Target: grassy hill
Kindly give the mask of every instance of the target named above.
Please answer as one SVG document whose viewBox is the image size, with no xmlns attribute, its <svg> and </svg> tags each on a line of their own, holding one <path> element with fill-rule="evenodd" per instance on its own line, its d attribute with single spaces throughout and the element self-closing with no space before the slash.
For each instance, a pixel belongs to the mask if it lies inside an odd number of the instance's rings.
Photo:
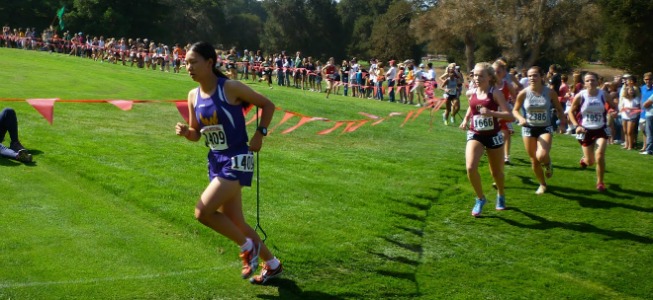
<svg viewBox="0 0 653 300">
<path fill-rule="evenodd" d="M 481 219 L 470 216 L 474 193 L 466 177 L 464 162 L 465 133 L 454 126 L 443 126 L 438 113 L 431 131 L 427 112 L 400 128 L 405 116 L 391 118 L 377 125 L 366 124 L 353 133 L 315 134 L 333 126 L 333 122 L 314 121 L 284 136 L 281 131 L 296 124 L 297 117 L 275 129 L 265 140 L 260 157 L 260 225 L 268 235 L 267 243 L 284 264 L 286 275 L 267 286 L 253 286 L 240 278 L 237 246 L 198 223 L 193 217 L 194 205 L 207 183 L 204 143 L 192 143 L 174 135 L 174 124 L 182 120 L 173 103 L 137 103 L 126 113 L 107 103 L 57 103 L 52 127 L 28 103 L 0 101 L 0 107 L 12 106 L 18 113 L 23 144 L 32 150 L 36 163 L 31 166 L 0 158 L 0 299 L 470 299 L 563 299 L 647 299 L 653 294 L 653 282 L 648 279 L 653 261 L 653 193 L 650 187 L 652 158 L 611 146 L 607 152 L 606 194 L 594 191 L 594 169 L 580 170 L 577 165 L 581 152 L 578 144 L 571 136 L 555 135 L 552 155 L 556 172 L 545 195 L 535 196 L 536 184 L 518 132 L 513 138 L 512 166 L 506 166 L 507 211 L 495 212 L 492 200 Z M 29 98 L 159 100 L 182 99 L 195 85 L 188 76 L 107 64 L 61 55 L 0 48 L 0 97 Z M 360 111 L 384 117 L 393 112 L 406 113 L 416 108 L 404 105 L 334 96 L 327 100 L 321 94 L 251 82 L 247 83 L 286 110 L 333 120 L 363 120 Z M 256 224 L 256 187 L 243 189 L 244 209 L 249 223 Z M 481 171 L 486 194 L 493 195 L 487 161 L 483 159 Z M 276 113 L 272 128 L 280 121 L 284 113 Z"/>
</svg>

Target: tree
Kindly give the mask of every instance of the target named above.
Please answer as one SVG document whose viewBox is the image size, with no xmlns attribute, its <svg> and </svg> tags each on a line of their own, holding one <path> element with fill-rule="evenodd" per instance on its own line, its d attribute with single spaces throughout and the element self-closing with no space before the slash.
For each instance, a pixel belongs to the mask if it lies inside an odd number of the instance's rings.
<svg viewBox="0 0 653 300">
<path fill-rule="evenodd" d="M 415 23 L 416 28 L 424 41 L 429 43 L 430 49 L 444 52 L 462 41 L 465 46 L 465 53 L 468 69 L 474 65 L 478 39 L 483 36 L 485 43 L 498 44 L 501 48 L 501 55 L 519 67 L 528 67 L 544 61 L 554 61 L 564 64 L 575 60 L 576 56 L 590 56 L 597 34 L 597 26 L 599 22 L 596 5 L 590 0 L 501 0 L 490 1 L 474 0 L 463 1 L 441 0 L 418 18 Z M 490 36 L 494 37 L 494 42 L 486 39 Z"/>
<path fill-rule="evenodd" d="M 370 50 L 370 55 L 383 61 L 390 59 L 402 59 L 414 56 L 412 50 L 412 46 L 415 45 L 415 40 L 412 35 L 410 24 L 413 13 L 413 8 L 407 1 L 397 1 L 389 7 L 388 11 L 377 19 L 373 26 L 372 33 L 370 38 L 371 44 Z"/>
<path fill-rule="evenodd" d="M 270 0 L 263 3 L 268 17 L 263 30 L 263 35 L 261 39 L 261 45 L 267 52 L 286 50 L 291 52 L 299 50 L 306 55 L 324 59 L 331 56 L 338 57 L 344 56 L 344 49 L 341 44 L 342 36 L 341 21 L 338 16 L 336 8 L 337 4 L 334 0 Z"/>
<path fill-rule="evenodd" d="M 485 32 L 493 31 L 492 23 L 487 21 L 491 19 L 491 14 L 488 8 L 487 1 L 479 0 L 458 1 L 452 0 L 441 0 L 417 17 L 413 24 L 419 41 L 426 43 L 429 50 L 442 53 L 456 46 L 459 42 L 463 42 L 467 69 L 470 70 L 475 65 L 475 58 L 476 42 L 479 35 Z"/>
<path fill-rule="evenodd" d="M 104 1 L 94 0 L 75 0 L 71 6 L 73 9 L 67 14 L 66 24 L 75 31 L 80 31 L 94 35 L 109 35 L 117 37 L 148 37 L 154 39 L 161 40 L 167 37 L 167 33 L 165 30 L 167 25 L 165 21 L 171 8 L 168 3 L 158 0 L 145 0 L 141 1 L 121 0 Z"/>
<path fill-rule="evenodd" d="M 304 0 L 271 0 L 263 2 L 263 6 L 267 14 L 267 19 L 265 23 L 261 40 L 261 47 L 266 51 L 296 50 L 301 49 L 310 44 L 310 40 L 309 23 L 305 13 L 306 9 Z"/>
<path fill-rule="evenodd" d="M 56 25 L 57 23 L 53 23 L 56 12 L 62 5 L 61 5 L 60 1 L 50 0 L 33 0 L 11 1 L 5 0 L 0 5 L 0 19 L 3 25 L 7 24 L 13 28 L 22 27 L 34 27 L 40 31 L 52 24 Z"/>
<path fill-rule="evenodd" d="M 503 56 L 514 63 L 518 67 L 529 67 L 535 64 L 543 58 L 550 61 L 566 62 L 566 53 L 574 53 L 585 52 L 587 48 L 583 49 L 583 45 L 592 44 L 598 35 L 596 26 L 599 22 L 596 4 L 589 0 L 504 0 L 502 1 L 495 1 L 493 21 L 497 29 L 496 36 L 499 44 L 503 49 Z"/>
<path fill-rule="evenodd" d="M 310 32 L 310 39 L 304 46 L 307 53 L 311 53 L 326 60 L 328 57 L 343 58 L 345 54 L 345 50 L 340 41 L 343 32 L 341 22 L 336 9 L 337 3 L 333 0 L 306 0 L 306 14 L 309 26 L 303 26 L 309 28 Z"/>
<path fill-rule="evenodd" d="M 236 47 L 240 49 L 257 49 L 260 45 L 261 42 L 260 37 L 263 31 L 263 22 L 258 15 L 250 13 L 239 13 L 226 20 L 228 29 L 225 34 L 224 42 L 228 45 Z"/>
<path fill-rule="evenodd" d="M 372 32 L 376 20 L 382 15 L 386 13 L 393 1 L 389 0 L 341 0 L 337 6 L 337 12 L 340 17 L 344 31 L 340 40 L 344 43 L 346 52 L 349 56 L 362 57 L 371 57 L 371 51 L 374 47 L 371 41 Z"/>
<path fill-rule="evenodd" d="M 239 49 L 246 49 L 244 48 L 254 49 L 258 48 L 260 44 L 260 37 L 263 31 L 263 23 L 266 17 L 263 7 L 261 2 L 253 0 L 231 0 L 225 2 L 220 12 L 224 17 L 224 24 L 220 27 L 221 41 L 227 48 L 235 47 Z"/>
<path fill-rule="evenodd" d="M 352 33 L 349 39 L 350 41 L 346 48 L 348 53 L 352 56 L 361 58 L 370 56 L 370 49 L 372 48 L 371 44 L 370 37 L 372 33 L 372 29 L 374 24 L 374 20 L 373 16 L 360 16 L 355 22 L 353 26 Z"/>
<path fill-rule="evenodd" d="M 600 40 L 600 58 L 612 66 L 624 69 L 637 74 L 653 71 L 653 61 L 650 54 L 653 53 L 653 32 L 651 29 L 651 15 L 653 15 L 653 2 L 646 0 L 631 0 L 625 1 L 603 0 L 600 3 L 604 24 L 611 24 L 605 28 Z"/>
<path fill-rule="evenodd" d="M 340 18 L 343 30 L 343 35 L 341 40 L 341 44 L 345 45 L 346 51 L 350 56 L 366 56 L 369 43 L 367 41 L 371 33 L 372 23 L 373 25 L 372 17 L 367 14 L 369 11 L 369 2 L 362 0 L 341 0 L 337 7 L 337 12 Z"/>
</svg>

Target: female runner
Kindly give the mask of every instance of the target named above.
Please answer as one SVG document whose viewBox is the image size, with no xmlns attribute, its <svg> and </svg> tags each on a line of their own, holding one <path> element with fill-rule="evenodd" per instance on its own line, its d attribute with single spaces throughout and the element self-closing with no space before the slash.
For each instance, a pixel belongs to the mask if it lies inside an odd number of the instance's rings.
<svg viewBox="0 0 653 300">
<path fill-rule="evenodd" d="M 580 160 L 581 167 L 585 168 L 589 165 L 597 164 L 596 170 L 597 180 L 596 189 L 600 192 L 607 190 L 604 183 L 605 161 L 605 151 L 607 147 L 609 134 L 609 129 L 607 123 L 606 115 L 609 108 L 605 95 L 602 90 L 598 89 L 598 74 L 589 71 L 584 77 L 585 89 L 578 93 L 574 98 L 568 116 L 569 120 L 575 127 L 577 138 L 582 147 L 584 156 Z"/>
<path fill-rule="evenodd" d="M 503 144 L 503 136 L 500 132 L 499 119 L 514 121 L 514 117 L 510 112 L 502 93 L 493 88 L 496 83 L 496 76 L 491 65 L 487 63 L 477 63 L 473 72 L 473 78 L 477 88 L 470 98 L 467 112 L 460 126 L 464 130 L 468 129 L 468 123 L 471 119 L 471 124 L 467 133 L 466 162 L 467 175 L 476 194 L 475 205 L 472 211 L 473 216 L 478 217 L 481 213 L 486 200 L 482 187 L 481 179 L 478 169 L 479 162 L 484 152 L 487 153 L 491 173 L 496 183 L 498 191 L 496 206 L 497 210 L 505 210 Z"/>
<path fill-rule="evenodd" d="M 241 186 L 251 186 L 253 171 L 253 151 L 257 152 L 261 149 L 263 137 L 267 134 L 267 127 L 271 121 L 276 106 L 265 97 L 238 81 L 229 79 L 221 72 L 215 68 L 217 58 L 214 48 L 208 43 L 200 42 L 191 46 L 185 58 L 188 72 L 192 79 L 199 83 L 199 87 L 188 92 L 189 124 L 177 123 L 176 134 L 192 141 L 197 141 L 204 135 L 208 148 L 209 184 L 200 197 L 195 209 L 195 217 L 203 224 L 228 238 L 241 247 L 240 257 L 243 261 L 242 276 L 246 280 L 257 270 L 259 254 L 265 262 L 261 274 L 250 279 L 253 284 L 263 284 L 269 279 L 282 273 L 282 265 L 261 240 L 256 231 L 245 222 L 242 210 Z M 263 109 L 260 125 L 248 144 L 243 109 L 251 103 Z"/>
<path fill-rule="evenodd" d="M 553 174 L 553 169 L 550 156 L 550 152 L 554 129 L 552 125 L 551 108 L 555 108 L 559 120 L 562 120 L 563 114 L 563 109 L 558 99 L 557 94 L 543 84 L 540 67 L 534 66 L 529 69 L 527 74 L 529 86 L 520 92 L 517 96 L 513 110 L 513 114 L 522 127 L 522 137 L 525 148 L 530 158 L 533 171 L 540 185 L 535 194 L 543 194 L 546 190 L 546 178 L 551 178 Z M 525 110 L 526 116 L 522 116 L 522 108 Z"/>
</svg>

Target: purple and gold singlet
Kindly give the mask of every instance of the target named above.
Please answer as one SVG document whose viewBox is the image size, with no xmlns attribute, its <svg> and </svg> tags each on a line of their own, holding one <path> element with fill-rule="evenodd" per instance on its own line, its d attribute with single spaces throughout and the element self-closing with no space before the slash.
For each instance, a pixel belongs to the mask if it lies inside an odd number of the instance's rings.
<svg viewBox="0 0 653 300">
<path fill-rule="evenodd" d="M 208 166 L 209 180 L 219 177 L 231 180 L 238 180 L 242 186 L 250 186 L 254 167 L 253 155 L 249 150 L 248 139 L 243 111 L 243 105 L 235 105 L 229 104 L 224 91 L 225 78 L 218 78 L 218 83 L 215 91 L 210 98 L 202 98 L 198 87 L 195 105 L 195 116 L 199 124 L 200 132 L 205 140 L 206 146 L 210 148 L 208 155 Z"/>
<path fill-rule="evenodd" d="M 206 146 L 213 151 L 228 153 L 238 148 L 247 147 L 248 138 L 246 130 L 246 126 L 242 109 L 243 105 L 233 105 L 229 104 L 225 95 L 224 88 L 225 78 L 219 78 L 216 90 L 210 98 L 202 98 L 198 87 L 197 92 L 197 96 L 195 104 L 195 114 L 200 127 L 200 131 L 206 141 Z"/>
</svg>

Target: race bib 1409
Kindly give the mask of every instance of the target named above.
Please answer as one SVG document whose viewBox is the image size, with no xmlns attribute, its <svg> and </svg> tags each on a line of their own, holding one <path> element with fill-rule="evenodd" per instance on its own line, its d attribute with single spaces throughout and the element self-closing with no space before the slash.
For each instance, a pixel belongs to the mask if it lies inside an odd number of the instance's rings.
<svg viewBox="0 0 653 300">
<path fill-rule="evenodd" d="M 204 136 L 206 145 L 208 147 L 212 150 L 224 150 L 228 149 L 227 138 L 222 125 L 218 124 L 219 125 L 212 125 L 203 127 L 199 132 Z"/>
</svg>

